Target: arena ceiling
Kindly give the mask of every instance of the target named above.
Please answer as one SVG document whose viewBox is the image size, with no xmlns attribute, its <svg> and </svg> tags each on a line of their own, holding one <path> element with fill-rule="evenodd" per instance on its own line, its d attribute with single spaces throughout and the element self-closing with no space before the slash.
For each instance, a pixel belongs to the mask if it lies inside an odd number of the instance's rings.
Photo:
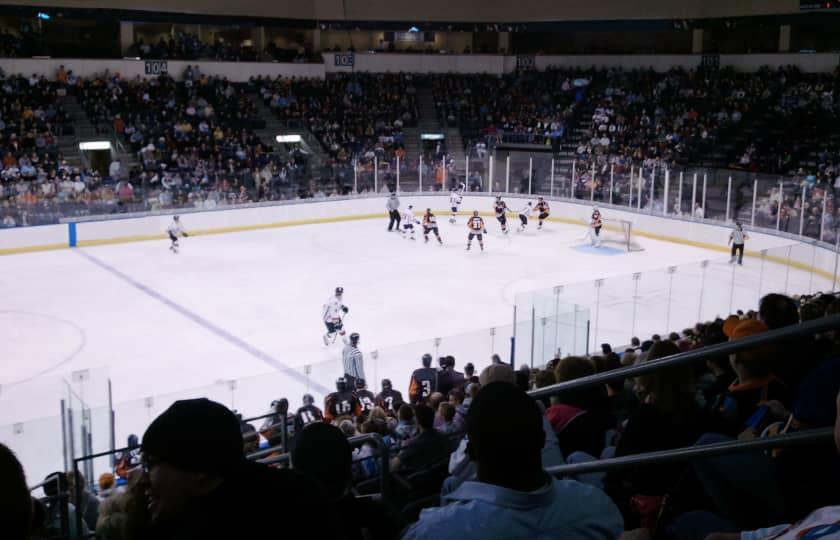
<svg viewBox="0 0 840 540">
<path fill-rule="evenodd" d="M 146 0 L 14 0 L 16 5 L 44 8 L 54 7 L 166 12 L 191 14 L 302 19 L 321 21 L 389 21 L 432 22 L 511 22 L 658 19 L 695 19 L 765 15 L 791 14 L 799 12 L 799 0 L 604 0 L 600 2 L 585 0 L 518 0 L 514 2 L 494 0 L 276 0 L 268 2 L 262 0 Z"/>
</svg>

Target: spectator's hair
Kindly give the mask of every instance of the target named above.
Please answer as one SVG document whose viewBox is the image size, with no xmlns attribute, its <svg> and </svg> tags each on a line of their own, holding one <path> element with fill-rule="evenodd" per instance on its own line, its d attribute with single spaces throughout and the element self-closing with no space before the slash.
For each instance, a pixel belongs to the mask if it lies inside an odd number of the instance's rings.
<svg viewBox="0 0 840 540">
<path fill-rule="evenodd" d="M 69 485 L 67 477 L 64 472 L 57 471 L 47 475 L 44 480 L 43 490 L 46 495 L 51 497 L 67 491 Z"/>
<path fill-rule="evenodd" d="M 694 404 L 695 390 L 693 371 L 689 365 L 663 368 L 637 377 L 636 381 L 652 398 L 653 403 L 661 412 L 680 420 L 688 413 Z M 644 362 L 655 360 L 680 353 L 678 347 L 670 341 L 660 341 L 652 346 Z"/>
<path fill-rule="evenodd" d="M 511 481 L 515 480 L 522 472 L 531 473 L 542 468 L 542 450 L 545 440 L 541 413 L 535 402 L 523 391 L 513 384 L 502 382 L 494 382 L 484 386 L 470 407 L 467 417 L 467 428 L 469 439 L 467 454 L 478 464 L 479 478 L 489 474 L 496 478 Z"/>
<path fill-rule="evenodd" d="M 415 409 L 415 413 L 418 426 L 425 430 L 429 430 L 433 428 L 434 422 L 435 410 L 428 406 L 423 404 L 418 404 Z"/>
<path fill-rule="evenodd" d="M 535 384 L 536 388 L 541 388 L 555 384 L 556 384 L 556 379 L 555 375 L 553 371 L 546 369 L 544 369 L 537 372 L 535 378 Z"/>
<path fill-rule="evenodd" d="M 669 335 L 669 341 L 676 342 L 680 340 L 680 338 L 679 334 L 675 332 L 671 332 Z"/>
<path fill-rule="evenodd" d="M 439 392 L 435 392 L 430 395 L 428 400 L 428 404 L 432 409 L 436 411 L 441 402 L 445 401 L 445 396 Z"/>
<path fill-rule="evenodd" d="M 633 337 L 631 340 L 631 346 L 638 348 L 640 345 L 640 341 L 638 337 Z"/>
<path fill-rule="evenodd" d="M 473 364 L 471 363 L 467 363 L 464 367 L 464 372 L 467 377 L 469 377 L 473 376 L 475 372 L 475 368 Z"/>
<path fill-rule="evenodd" d="M 19 539 L 28 539 L 32 523 L 32 503 L 23 468 L 21 464 L 12 451 L 4 445 L 0 443 L 0 476 L 3 480 L 0 484 L 0 529 L 4 538 Z"/>
<path fill-rule="evenodd" d="M 338 427 L 346 438 L 352 437 L 356 435 L 356 429 L 352 421 L 348 419 L 344 419 L 339 423 Z"/>
<path fill-rule="evenodd" d="M 454 406 L 447 402 L 445 402 L 440 404 L 439 411 L 440 415 L 444 421 L 449 422 L 453 420 L 456 411 Z"/>
<path fill-rule="evenodd" d="M 560 360 L 554 372 L 556 381 L 559 383 L 584 377 L 595 374 L 595 370 L 592 362 L 582 357 L 570 356 Z"/>
<path fill-rule="evenodd" d="M 612 351 L 611 345 L 607 343 L 602 343 L 601 346 L 602 353 L 605 355 L 610 354 Z"/>
<path fill-rule="evenodd" d="M 621 368 L 621 362 L 617 354 L 611 352 L 605 356 L 601 357 L 593 357 L 592 360 L 595 366 L 596 373 L 602 373 Z M 615 392 L 621 392 L 624 388 L 624 378 L 614 380 L 605 384 Z"/>
<path fill-rule="evenodd" d="M 398 420 L 408 422 L 413 422 L 415 418 L 415 412 L 412 406 L 404 402 L 400 407 L 398 411 Z"/>
<path fill-rule="evenodd" d="M 795 301 L 791 298 L 785 295 L 772 293 L 764 296 L 760 301 L 759 306 L 759 318 L 772 330 L 796 324 L 800 322 L 799 313 Z"/>
<path fill-rule="evenodd" d="M 315 422 L 306 426 L 296 437 L 296 443 L 292 455 L 292 461 L 295 469 L 320 481 L 327 490 L 330 499 L 337 499 L 344 494 L 352 478 L 352 447 L 345 436 L 339 428 L 323 422 Z"/>
<path fill-rule="evenodd" d="M 450 391 L 448 396 L 450 400 L 454 400 L 453 399 L 459 403 L 463 402 L 465 398 L 464 390 L 460 388 L 457 388 Z M 443 403 L 440 404 L 443 405 Z"/>
<path fill-rule="evenodd" d="M 530 389 L 530 369 L 524 365 L 515 372 L 516 380 L 516 385 L 521 389 L 526 392 Z"/>
<path fill-rule="evenodd" d="M 654 334 L 653 336 L 652 334 L 651 341 L 653 341 L 655 343 L 662 341 L 661 338 L 662 337 L 658 334 Z"/>
</svg>

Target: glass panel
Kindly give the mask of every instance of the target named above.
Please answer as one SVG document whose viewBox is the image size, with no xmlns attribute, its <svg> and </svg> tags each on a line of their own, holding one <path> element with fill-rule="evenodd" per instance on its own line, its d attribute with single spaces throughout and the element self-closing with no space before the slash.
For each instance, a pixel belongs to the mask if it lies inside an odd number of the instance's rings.
<svg viewBox="0 0 840 540">
<path fill-rule="evenodd" d="M 24 466 L 28 484 L 33 485 L 39 483 L 51 472 L 64 470 L 64 461 L 61 436 L 62 426 L 60 414 L 46 418 L 36 419 L 18 423 L 5 425 L 0 425 L 0 442 L 10 448 Z"/>
</svg>

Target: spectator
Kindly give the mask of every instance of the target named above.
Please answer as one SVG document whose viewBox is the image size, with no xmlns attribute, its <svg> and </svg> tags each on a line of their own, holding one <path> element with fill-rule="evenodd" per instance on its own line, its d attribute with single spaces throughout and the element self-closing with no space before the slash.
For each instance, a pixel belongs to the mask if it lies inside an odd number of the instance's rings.
<svg viewBox="0 0 840 540">
<path fill-rule="evenodd" d="M 32 525 L 32 511 L 31 498 L 22 466 L 12 451 L 4 445 L 0 444 L 0 478 L 4 478 L 0 485 L 0 506 L 3 510 L 0 514 L 0 531 L 3 531 L 3 537 L 12 540 L 28 540 L 30 536 L 30 529 Z"/>
<path fill-rule="evenodd" d="M 224 538 L 269 536 L 276 532 L 276 520 L 253 520 L 253 515 L 271 515 L 278 519 L 301 519 L 308 523 L 309 532 L 318 537 L 330 537 L 334 535 L 332 519 L 325 516 L 325 501 L 319 490 L 309 481 L 293 471 L 273 469 L 244 461 L 240 429 L 235 415 L 223 406 L 206 399 L 179 400 L 153 421 L 143 436 L 142 447 L 145 473 L 140 482 L 147 495 L 152 527 L 152 535 L 157 538 Z"/>
<path fill-rule="evenodd" d="M 497 382 L 484 386 L 472 405 L 468 418 L 469 455 L 477 464 L 477 481 L 465 482 L 455 491 L 443 498 L 445 507 L 423 510 L 418 522 L 407 531 L 403 538 L 469 539 L 474 538 L 483 540 L 518 537 L 549 537 L 574 539 L 615 538 L 623 531 L 621 515 L 611 501 L 600 490 L 569 480 L 555 480 L 543 471 L 541 455 L 545 437 L 538 408 L 526 393 L 509 383 Z M 482 527 L 474 527 L 469 523 L 481 523 Z"/>
<path fill-rule="evenodd" d="M 414 438 L 417 433 L 417 427 L 415 423 L 415 417 L 414 408 L 408 404 L 404 404 L 399 408 L 398 415 L 398 424 L 395 430 L 395 434 L 398 439 L 403 440 Z"/>
<path fill-rule="evenodd" d="M 82 515 L 82 519 L 89 530 L 94 532 L 99 515 L 99 507 L 100 503 L 98 498 L 88 490 L 83 476 L 81 472 L 75 473 L 72 470 L 67 476 L 70 501 L 76 506 L 76 511 Z M 76 492 L 76 484 L 81 485 L 81 495 L 77 501 Z"/>
<path fill-rule="evenodd" d="M 405 441 L 399 454 L 391 462 L 392 470 L 401 469 L 420 470 L 432 466 L 448 457 L 452 449 L 449 440 L 442 434 L 434 429 L 434 410 L 430 407 L 422 404 L 414 408 L 419 432 L 415 437 Z"/>
<path fill-rule="evenodd" d="M 58 495 L 67 494 L 68 490 L 68 482 L 67 475 L 62 472 L 56 472 L 50 474 L 45 478 L 43 487 L 44 493 L 49 498 L 45 504 L 45 520 L 46 528 L 51 531 L 62 530 L 61 523 L 61 503 Z M 86 537 L 91 532 L 84 520 L 77 520 L 77 510 L 74 504 L 68 501 L 67 506 L 67 516 L 69 527 L 69 534 L 70 540 L 80 540 Z M 81 522 L 81 529 L 78 527 Z"/>
<path fill-rule="evenodd" d="M 291 458 L 295 469 L 316 480 L 324 487 L 328 502 L 334 509 L 341 525 L 341 530 L 349 540 L 368 538 L 373 539 L 389 539 L 396 538 L 405 525 L 399 514 L 386 503 L 368 498 L 357 498 L 351 493 L 353 452 L 350 445 L 339 429 L 326 423 L 314 423 L 305 427 L 299 436 Z"/>
</svg>

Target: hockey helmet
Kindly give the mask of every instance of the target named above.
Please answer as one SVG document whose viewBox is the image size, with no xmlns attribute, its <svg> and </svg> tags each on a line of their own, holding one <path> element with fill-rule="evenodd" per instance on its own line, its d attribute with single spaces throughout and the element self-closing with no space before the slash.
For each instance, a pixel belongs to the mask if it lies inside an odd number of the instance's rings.
<svg viewBox="0 0 840 540">
<path fill-rule="evenodd" d="M 347 382 L 345 378 L 341 377 L 337 379 L 336 384 L 336 388 L 338 392 L 345 392 L 347 389 Z"/>
<path fill-rule="evenodd" d="M 336 286 L 335 292 L 336 296 L 340 296 L 342 295 L 344 291 L 343 287 L 339 287 L 341 286 L 337 287 Z"/>
<path fill-rule="evenodd" d="M 474 210 L 473 212 L 473 216 L 479 216 L 479 212 L 478 210 Z"/>
<path fill-rule="evenodd" d="M 179 222 L 179 217 L 178 215 L 174 215 L 173 218 L 173 220 L 177 222 L 178 220 Z"/>
<path fill-rule="evenodd" d="M 313 405 L 314 403 L 314 397 L 310 394 L 304 394 L 303 397 L 303 405 L 306 406 Z"/>
<path fill-rule="evenodd" d="M 362 389 L 366 388 L 366 382 L 364 379 L 360 378 L 356 378 L 355 380 L 355 384 L 356 388 L 361 390 Z"/>
<path fill-rule="evenodd" d="M 427 353 L 422 356 L 422 363 L 424 367 L 430 367 L 432 362 L 432 356 L 428 353 Z"/>
<path fill-rule="evenodd" d="M 392 388 L 392 384 L 390 380 L 391 379 L 383 379 L 382 382 L 382 390 L 384 391 L 393 389 Z"/>
</svg>

